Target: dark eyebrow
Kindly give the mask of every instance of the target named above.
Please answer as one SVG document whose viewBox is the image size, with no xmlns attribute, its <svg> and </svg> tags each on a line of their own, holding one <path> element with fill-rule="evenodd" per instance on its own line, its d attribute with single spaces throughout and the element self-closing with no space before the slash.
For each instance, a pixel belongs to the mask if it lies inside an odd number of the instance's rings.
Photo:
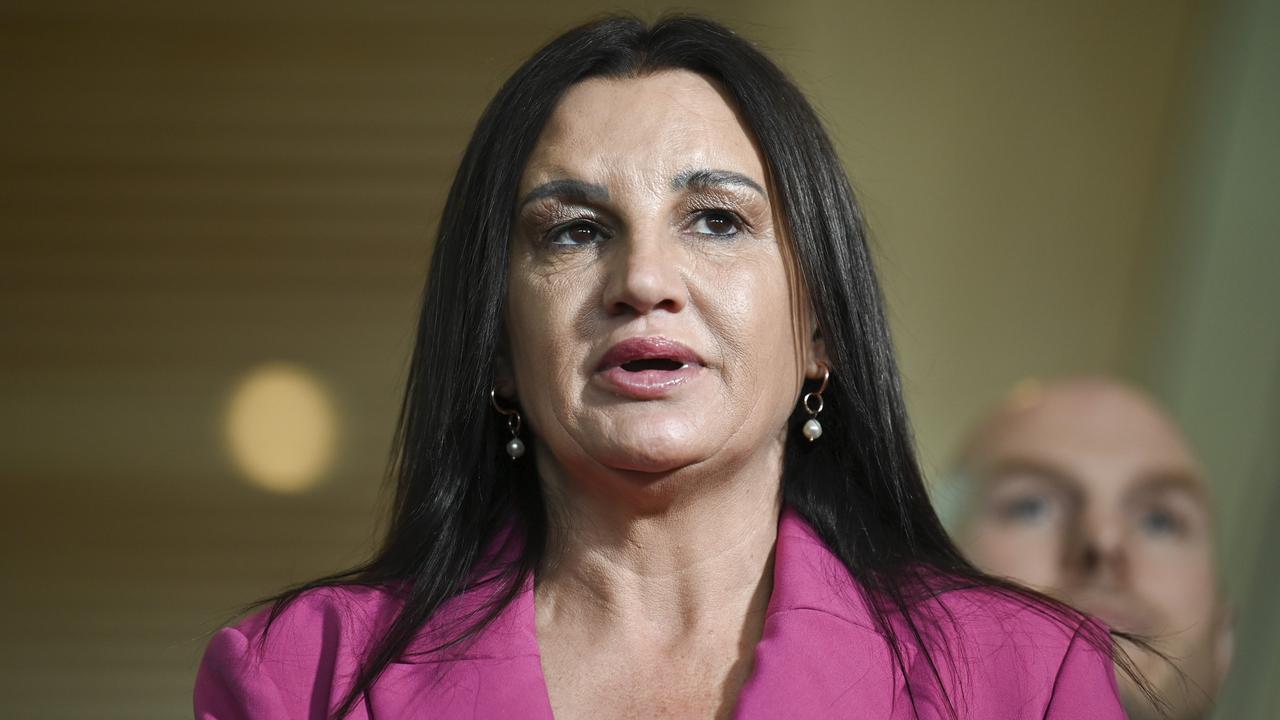
<svg viewBox="0 0 1280 720">
<path fill-rule="evenodd" d="M 609 199 L 608 189 L 602 185 L 571 179 L 557 179 L 545 183 L 534 188 L 528 192 L 520 202 L 520 208 L 541 198 L 554 197 L 577 202 L 603 202 Z"/>
<path fill-rule="evenodd" d="M 718 186 L 734 185 L 750 188 L 767 199 L 767 194 L 760 184 L 743 174 L 731 171 L 704 169 L 693 169 L 681 172 L 672 179 L 671 185 L 673 190 L 679 190 L 687 188 L 697 190 L 703 190 Z"/>
</svg>

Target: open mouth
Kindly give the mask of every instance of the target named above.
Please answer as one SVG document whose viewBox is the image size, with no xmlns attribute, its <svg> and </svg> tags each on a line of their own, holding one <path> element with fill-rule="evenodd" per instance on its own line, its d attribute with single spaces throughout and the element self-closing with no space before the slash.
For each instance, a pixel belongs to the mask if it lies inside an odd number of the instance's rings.
<svg viewBox="0 0 1280 720">
<path fill-rule="evenodd" d="M 595 378 L 613 393 L 630 398 L 644 400 L 660 399 L 676 392 L 678 388 L 694 380 L 705 367 L 702 358 L 690 348 L 676 341 L 661 336 L 627 338 L 611 347 L 598 362 Z"/>
<path fill-rule="evenodd" d="M 626 372 L 638 373 L 649 371 L 669 372 L 683 369 L 690 366 L 703 366 L 703 361 L 693 350 L 679 342 L 664 337 L 652 336 L 629 338 L 617 343 L 607 351 L 599 361 L 597 370 L 604 371 L 613 368 L 620 368 Z"/>
<path fill-rule="evenodd" d="M 681 369 L 685 367 L 685 363 L 673 359 L 665 358 L 642 358 L 622 363 L 619 367 L 629 372 L 641 372 L 649 370 L 666 371 L 673 371 Z"/>
</svg>

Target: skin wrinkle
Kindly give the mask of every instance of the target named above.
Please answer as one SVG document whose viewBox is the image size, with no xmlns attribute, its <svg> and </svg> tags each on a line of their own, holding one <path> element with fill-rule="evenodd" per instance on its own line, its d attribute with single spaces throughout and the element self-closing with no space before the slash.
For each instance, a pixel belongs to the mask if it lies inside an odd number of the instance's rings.
<svg viewBox="0 0 1280 720">
<path fill-rule="evenodd" d="M 679 173 L 672 179 L 671 186 L 674 190 L 689 188 L 701 190 L 719 185 L 740 185 L 750 188 L 767 200 L 767 193 L 760 185 L 750 178 L 744 175 L 727 171 L 690 170 Z"/>
<path fill-rule="evenodd" d="M 741 119 L 716 84 L 688 71 L 670 71 L 633 79 L 590 79 L 570 88 L 549 120 L 521 178 L 521 197 L 536 196 L 518 212 L 512 242 L 507 318 L 510 380 L 532 441 L 549 517 L 548 558 L 535 577 L 535 605 L 542 662 L 556 717 L 620 717 L 666 707 L 675 716 L 726 716 L 749 669 L 770 593 L 787 423 L 806 377 L 816 378 L 819 346 L 807 340 L 812 323 L 789 248 L 779 237 L 762 157 Z M 695 378 L 658 401 L 620 397 L 593 378 L 601 353 L 622 338 L 660 334 L 692 347 L 706 362 Z M 729 228 L 702 224 L 708 213 L 739 215 L 736 234 L 713 235 Z M 603 234 L 561 232 L 580 218 L 603 229 Z M 584 198 L 579 183 L 605 190 Z"/>
<path fill-rule="evenodd" d="M 519 204 L 522 208 L 527 205 L 543 198 L 558 196 L 565 196 L 578 199 L 582 202 L 607 202 L 609 198 L 608 189 L 602 185 L 566 178 L 547 182 L 530 191 Z"/>
</svg>

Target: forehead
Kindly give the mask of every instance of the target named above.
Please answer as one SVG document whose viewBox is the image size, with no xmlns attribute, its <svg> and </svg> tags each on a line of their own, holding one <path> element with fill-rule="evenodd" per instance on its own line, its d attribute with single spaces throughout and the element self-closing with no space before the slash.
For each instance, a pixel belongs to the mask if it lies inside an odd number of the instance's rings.
<svg viewBox="0 0 1280 720">
<path fill-rule="evenodd" d="M 1199 495 L 1204 492 L 1202 473 L 1180 433 L 1169 420 L 1144 397 L 1123 390 L 1107 388 L 1077 389 L 1046 392 L 1042 397 L 1015 409 L 1008 410 L 995 420 L 980 441 L 974 460 L 978 466 L 990 470 L 1011 464 L 1028 463 L 1057 471 L 1062 477 L 1080 486 L 1084 492 L 1101 497 L 1118 497 L 1151 481 L 1175 479 Z"/>
<path fill-rule="evenodd" d="M 632 78 L 590 78 L 571 87 L 563 96 L 541 134 L 521 179 L 521 193 L 545 181 L 567 176 L 607 182 L 611 185 L 661 187 L 682 171 L 694 167 L 718 168 L 743 173 L 764 187 L 764 171 L 761 156 L 731 100 L 714 81 L 688 70 L 667 70 Z"/>
</svg>

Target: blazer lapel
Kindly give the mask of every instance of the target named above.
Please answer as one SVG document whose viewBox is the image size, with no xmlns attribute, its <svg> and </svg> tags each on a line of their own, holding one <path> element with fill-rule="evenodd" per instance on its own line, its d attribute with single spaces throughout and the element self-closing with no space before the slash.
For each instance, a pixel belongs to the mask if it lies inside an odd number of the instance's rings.
<svg viewBox="0 0 1280 720">
<path fill-rule="evenodd" d="M 801 517 L 790 508 L 783 509 L 775 552 L 774 585 L 767 612 L 762 637 L 756 648 L 753 670 L 740 694 L 734 715 L 735 719 L 791 717 L 838 718 L 843 717 L 889 718 L 904 705 L 890 648 L 875 627 L 864 600 L 845 567 Z"/>
<path fill-rule="evenodd" d="M 552 720 L 552 713 L 537 646 L 532 578 L 526 578 L 514 600 L 481 632 L 454 647 L 438 650 L 433 647 L 442 638 L 450 638 L 486 613 L 503 587 L 494 574 L 441 607 L 399 662 L 391 664 L 369 697 L 373 718 L 426 717 L 441 720 L 469 720 L 487 718 L 527 718 L 531 720 Z M 501 569 L 510 565 L 520 554 L 522 542 L 518 535 L 509 530 L 498 537 L 490 547 L 484 567 Z"/>
</svg>

